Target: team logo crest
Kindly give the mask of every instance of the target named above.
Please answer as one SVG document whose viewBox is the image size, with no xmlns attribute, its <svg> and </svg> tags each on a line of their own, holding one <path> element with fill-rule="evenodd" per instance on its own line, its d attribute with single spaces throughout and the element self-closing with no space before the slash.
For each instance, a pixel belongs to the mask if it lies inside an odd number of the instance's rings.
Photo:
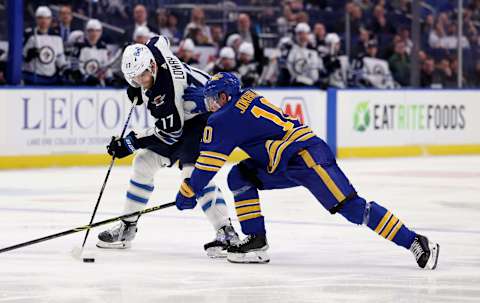
<svg viewBox="0 0 480 303">
<path fill-rule="evenodd" d="M 158 106 L 162 105 L 165 101 L 166 94 L 162 94 L 164 95 L 160 95 L 156 97 L 155 97 L 153 102 L 154 102 L 156 106 Z"/>
<path fill-rule="evenodd" d="M 137 57 L 140 56 L 140 52 L 141 54 L 142 48 L 140 47 L 136 47 L 134 52 L 133 55 Z"/>
<path fill-rule="evenodd" d="M 49 46 L 44 46 L 40 48 L 39 53 L 39 61 L 44 64 L 49 64 L 54 61 L 55 57 L 55 53 L 53 49 Z"/>
<path fill-rule="evenodd" d="M 212 76 L 211 80 L 216 81 L 222 78 L 223 76 L 222 74 L 218 73 L 216 74 L 213 76 Z"/>
<path fill-rule="evenodd" d="M 90 75 L 94 75 L 95 74 L 99 71 L 100 65 L 100 63 L 95 59 L 91 59 L 87 61 L 86 61 L 84 65 L 84 67 L 86 74 Z"/>
</svg>

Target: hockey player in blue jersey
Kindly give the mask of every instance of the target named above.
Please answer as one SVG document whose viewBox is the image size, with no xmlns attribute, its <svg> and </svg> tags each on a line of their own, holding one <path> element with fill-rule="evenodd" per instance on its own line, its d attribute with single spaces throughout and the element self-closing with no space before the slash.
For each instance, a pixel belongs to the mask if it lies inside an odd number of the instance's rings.
<svg viewBox="0 0 480 303">
<path fill-rule="evenodd" d="M 209 118 L 205 128 L 199 156 L 196 162 L 191 178 L 184 180 L 177 195 L 176 204 L 180 209 L 193 208 L 196 203 L 195 198 L 223 165 L 235 147 L 239 147 L 249 154 L 250 158 L 235 165 L 228 174 L 228 185 L 234 196 L 236 212 L 246 238 L 228 248 L 228 260 L 235 263 L 269 263 L 268 248 L 264 219 L 261 212 L 258 190 L 266 190 L 302 186 L 306 187 L 331 214 L 339 213 L 352 223 L 366 226 L 384 238 L 412 251 L 420 268 L 435 269 L 438 260 L 439 246 L 411 230 L 393 214 L 376 202 L 368 202 L 358 194 L 337 164 L 333 154 L 325 142 L 315 135 L 309 127 L 286 115 L 278 108 L 251 89 L 241 91 L 238 79 L 230 73 L 219 73 L 212 77 L 205 86 L 204 93 L 209 109 L 214 112 Z"/>
<path fill-rule="evenodd" d="M 113 137 L 108 147 L 108 154 L 121 158 L 134 154 L 132 166 L 132 175 L 126 193 L 124 205 L 124 213 L 136 212 L 145 208 L 154 190 L 155 175 L 161 168 L 178 164 L 184 178 L 190 176 L 199 153 L 199 145 L 208 116 L 203 96 L 203 86 L 211 76 L 182 62 L 172 53 L 168 39 L 162 35 L 151 38 L 146 44 L 134 44 L 126 47 L 122 56 L 122 71 L 128 84 L 127 95 L 131 101 L 138 100 L 137 105 L 145 103 L 150 114 L 156 121 L 151 128 L 132 130 L 125 138 Z M 226 248 L 231 241 L 237 241 L 238 237 L 231 223 L 222 193 L 213 181 L 203 189 L 203 194 L 197 197 L 201 208 L 217 233 L 214 240 L 205 244 L 204 248 L 210 258 L 226 257 Z M 98 234 L 97 248 L 117 249 L 129 248 L 137 232 L 138 216 L 124 219 L 115 226 Z"/>
</svg>

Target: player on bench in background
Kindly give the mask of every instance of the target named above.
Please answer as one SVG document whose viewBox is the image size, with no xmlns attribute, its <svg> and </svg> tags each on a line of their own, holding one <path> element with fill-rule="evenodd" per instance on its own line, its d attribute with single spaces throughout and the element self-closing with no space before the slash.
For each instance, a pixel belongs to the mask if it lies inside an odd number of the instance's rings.
<svg viewBox="0 0 480 303">
<path fill-rule="evenodd" d="M 203 95 L 203 85 L 210 79 L 208 75 L 183 63 L 171 52 L 168 38 L 161 36 L 153 37 L 147 44 L 134 44 L 125 49 L 122 60 L 122 72 L 130 85 L 126 91 L 131 102 L 138 98 L 137 105 L 143 103 L 144 96 L 148 99 L 147 106 L 151 115 L 156 119 L 154 127 L 140 131 L 132 131 L 124 138 L 114 137 L 108 147 L 108 153 L 122 159 L 136 151 L 133 163 L 133 173 L 127 190 L 124 213 L 136 212 L 144 209 L 154 189 L 154 175 L 160 168 L 174 165 L 178 159 L 183 178 L 189 177 L 199 153 L 199 145 L 208 116 Z M 232 241 L 238 241 L 238 236 L 231 224 L 226 205 L 220 190 L 213 181 L 208 181 L 197 197 L 203 210 L 217 233 L 214 241 L 207 243 L 204 247 L 210 257 L 225 257 L 227 245 Z M 125 219 L 118 225 L 99 234 L 97 246 L 101 248 L 129 248 L 137 230 L 138 216 Z"/>
<path fill-rule="evenodd" d="M 376 202 L 368 202 L 358 194 L 337 164 L 333 154 L 325 142 L 315 135 L 309 127 L 286 115 L 278 108 L 252 90 L 241 91 L 239 81 L 232 73 L 219 73 L 212 77 L 205 86 L 205 95 L 208 108 L 214 113 L 209 117 L 200 148 L 200 154 L 190 179 L 184 179 L 175 203 L 182 208 L 195 206 L 195 199 L 223 165 L 235 147 L 240 147 L 252 157 L 234 166 L 230 171 L 228 177 L 229 188 L 233 192 L 237 215 L 246 238 L 228 248 L 228 260 L 235 263 L 269 263 L 268 248 L 264 219 L 261 213 L 258 190 L 278 189 L 299 186 L 305 186 L 331 214 L 339 213 L 354 224 L 363 224 L 383 237 L 411 251 L 421 268 L 434 269 L 437 265 L 439 245 L 407 228 L 396 216 Z"/>
</svg>

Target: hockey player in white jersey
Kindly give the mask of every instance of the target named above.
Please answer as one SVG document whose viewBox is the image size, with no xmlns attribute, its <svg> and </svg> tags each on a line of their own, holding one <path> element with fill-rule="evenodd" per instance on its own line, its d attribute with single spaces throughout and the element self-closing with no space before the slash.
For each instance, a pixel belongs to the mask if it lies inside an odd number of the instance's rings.
<svg viewBox="0 0 480 303">
<path fill-rule="evenodd" d="M 65 58 L 62 38 L 54 31 L 50 28 L 52 20 L 52 14 L 49 8 L 45 6 L 39 6 L 35 12 L 37 27 L 26 29 L 24 35 L 24 45 L 23 50 L 24 62 L 23 71 L 25 84 L 44 85 L 57 85 L 60 81 L 59 75 L 64 72 L 68 65 Z"/>
<path fill-rule="evenodd" d="M 112 78 L 112 73 L 110 67 L 109 54 L 106 43 L 101 40 L 102 32 L 103 29 L 101 23 L 96 19 L 90 19 L 85 26 L 85 33 L 86 35 L 82 41 L 75 44 L 77 51 L 78 68 L 81 75 L 81 83 L 86 85 L 93 86 L 99 85 L 103 86 L 108 85 Z"/>
<path fill-rule="evenodd" d="M 157 120 L 154 127 L 140 131 L 132 131 L 124 138 L 113 138 L 108 148 L 108 152 L 120 158 L 136 153 L 133 162 L 133 171 L 127 191 L 124 212 L 129 213 L 144 209 L 154 189 L 154 175 L 162 167 L 172 166 L 178 159 L 182 174 L 182 179 L 189 177 L 199 153 L 199 145 L 208 116 L 203 96 L 203 85 L 210 79 L 208 75 L 181 62 L 172 52 L 167 37 L 158 36 L 153 38 L 146 44 L 132 44 L 125 49 L 122 60 L 122 71 L 129 85 L 127 93 L 130 100 L 138 99 L 137 105 L 142 103 L 144 98 L 148 99 L 147 106 L 151 115 Z M 198 201 L 217 233 L 214 241 L 207 243 L 204 247 L 209 257 L 226 257 L 226 247 L 231 243 L 238 241 L 238 236 L 231 224 L 226 205 L 220 189 L 211 181 L 204 189 Z M 101 248 L 129 248 L 136 233 L 138 217 L 124 220 L 116 226 L 99 234 L 97 246 Z"/>
</svg>

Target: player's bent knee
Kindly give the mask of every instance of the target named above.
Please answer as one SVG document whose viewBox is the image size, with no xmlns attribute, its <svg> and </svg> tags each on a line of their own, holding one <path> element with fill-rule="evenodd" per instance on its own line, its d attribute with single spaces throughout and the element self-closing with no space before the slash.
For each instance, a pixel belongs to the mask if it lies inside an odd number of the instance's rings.
<svg viewBox="0 0 480 303">
<path fill-rule="evenodd" d="M 366 201 L 362 198 L 358 196 L 355 196 L 343 202 L 342 201 L 342 206 L 338 212 L 343 216 L 349 221 L 353 223 L 358 225 L 363 224 L 365 215 Z"/>
<path fill-rule="evenodd" d="M 244 178 L 240 170 L 239 165 L 238 163 L 237 165 L 233 166 L 230 171 L 227 178 L 229 189 L 233 191 L 243 187 L 246 185 L 248 185 L 248 181 Z"/>
<path fill-rule="evenodd" d="M 145 149 L 136 153 L 132 164 L 133 170 L 133 175 L 132 179 L 142 182 L 147 183 L 151 183 L 155 174 L 162 166 L 158 165 L 156 157 L 160 157 L 153 152 Z"/>
</svg>

